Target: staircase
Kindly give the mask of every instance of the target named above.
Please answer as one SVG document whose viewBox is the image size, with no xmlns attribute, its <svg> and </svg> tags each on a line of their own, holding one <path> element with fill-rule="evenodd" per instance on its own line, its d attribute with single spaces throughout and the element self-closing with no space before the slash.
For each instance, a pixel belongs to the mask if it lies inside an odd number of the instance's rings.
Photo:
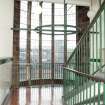
<svg viewBox="0 0 105 105">
<path fill-rule="evenodd" d="M 100 8 L 97 13 L 93 20 L 86 31 L 85 31 L 75 49 L 68 60 L 65 67 L 64 68 L 64 94 L 63 99 L 64 105 L 105 105 L 105 1 L 101 4 Z"/>
</svg>

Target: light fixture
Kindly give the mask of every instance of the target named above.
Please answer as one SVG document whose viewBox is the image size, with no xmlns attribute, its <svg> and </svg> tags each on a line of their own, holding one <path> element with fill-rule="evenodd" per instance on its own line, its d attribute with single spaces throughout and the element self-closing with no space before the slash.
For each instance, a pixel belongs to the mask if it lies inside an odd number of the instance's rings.
<svg viewBox="0 0 105 105">
<path fill-rule="evenodd" d="M 42 9 L 40 5 L 39 6 L 39 2 L 37 2 L 37 5 L 35 9 L 35 14 L 41 14 L 42 13 Z"/>
</svg>

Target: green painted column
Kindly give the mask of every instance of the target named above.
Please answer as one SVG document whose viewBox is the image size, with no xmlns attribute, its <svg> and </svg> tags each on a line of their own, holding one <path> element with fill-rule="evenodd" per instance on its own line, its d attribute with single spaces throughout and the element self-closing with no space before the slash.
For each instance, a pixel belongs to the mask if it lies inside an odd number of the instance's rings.
<svg viewBox="0 0 105 105">
<path fill-rule="evenodd" d="M 39 74 L 40 84 L 42 80 L 42 28 L 40 28 L 39 37 Z M 42 14 L 43 13 L 39 14 L 39 26 L 42 26 Z M 41 2 L 38 4 L 42 7 L 43 2 Z"/>
<path fill-rule="evenodd" d="M 64 66 L 66 64 L 67 60 L 67 5 L 65 0 L 64 1 Z"/>
<path fill-rule="evenodd" d="M 52 36 L 51 49 L 51 77 L 53 83 L 54 77 L 54 51 L 55 53 L 54 48 L 54 3 L 52 3 L 52 11 L 51 9 L 52 13 L 51 19 L 52 21 Z"/>
</svg>

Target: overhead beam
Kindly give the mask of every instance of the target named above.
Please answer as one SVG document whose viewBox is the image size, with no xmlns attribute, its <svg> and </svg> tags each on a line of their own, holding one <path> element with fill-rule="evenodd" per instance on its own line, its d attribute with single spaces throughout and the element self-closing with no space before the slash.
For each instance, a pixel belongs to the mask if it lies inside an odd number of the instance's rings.
<svg viewBox="0 0 105 105">
<path fill-rule="evenodd" d="M 66 0 L 66 2 L 65 3 L 74 5 L 83 6 L 90 6 L 90 0 Z M 21 1 L 36 1 L 40 2 L 40 1 L 52 3 L 64 3 L 64 0 L 18 0 Z"/>
</svg>

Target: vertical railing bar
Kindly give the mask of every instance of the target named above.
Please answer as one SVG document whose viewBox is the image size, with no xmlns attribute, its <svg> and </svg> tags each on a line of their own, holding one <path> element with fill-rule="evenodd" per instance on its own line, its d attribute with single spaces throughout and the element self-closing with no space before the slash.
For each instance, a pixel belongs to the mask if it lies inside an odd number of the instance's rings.
<svg viewBox="0 0 105 105">
<path fill-rule="evenodd" d="M 45 72 L 44 79 L 47 79 L 48 75 L 48 71 L 47 70 L 49 67 L 49 63 L 45 63 Z"/>
<path fill-rule="evenodd" d="M 86 40 L 87 34 L 84 39 L 84 66 L 85 74 L 87 72 L 86 69 Z"/>
<path fill-rule="evenodd" d="M 98 36 L 97 31 L 98 33 L 97 28 L 97 20 L 96 23 L 96 61 L 98 58 L 98 53 L 97 55 L 98 51 L 98 37 L 97 39 Z M 96 63 L 96 67 L 98 70 L 98 60 Z"/>
<path fill-rule="evenodd" d="M 103 105 L 105 105 L 105 83 L 103 83 Z"/>
<path fill-rule="evenodd" d="M 86 72 L 85 69 L 85 37 L 87 36 L 84 37 L 82 43 L 83 41 L 83 43 L 82 47 L 83 45 L 82 49 L 83 47 L 83 53 L 82 51 L 83 55 L 83 63 L 82 67 L 84 74 Z"/>
<path fill-rule="evenodd" d="M 80 103 L 83 101 L 81 101 L 82 99 L 81 94 L 82 96 L 81 91 L 81 84 L 82 86 L 81 79 L 82 81 L 81 77 L 80 75 Z"/>
<path fill-rule="evenodd" d="M 98 82 L 98 105 L 100 105 L 100 88 L 101 82 Z"/>
<path fill-rule="evenodd" d="M 88 98 L 88 81 L 89 83 L 88 77 L 86 82 L 87 82 L 86 94 L 86 101 Z M 85 104 L 88 105 L 88 103 Z"/>
<path fill-rule="evenodd" d="M 49 73 L 48 72 L 49 67 L 49 63 L 45 63 L 45 73 L 44 77 L 45 75 L 44 79 L 47 80 L 48 78 Z"/>
<path fill-rule="evenodd" d="M 78 91 L 79 89 L 79 83 L 80 85 L 79 80 L 79 74 L 78 77 Z M 78 94 L 78 104 L 79 102 L 79 92 Z"/>
<path fill-rule="evenodd" d="M 75 87 L 74 76 L 74 72 L 72 77 L 73 83 L 73 90 Z M 73 105 L 74 105 L 74 100 L 75 96 L 74 98 L 75 91 L 74 89 L 73 94 Z"/>
<path fill-rule="evenodd" d="M 85 77 L 83 77 L 83 103 L 84 101 L 84 97 L 85 95 L 84 96 L 85 92 L 84 89 L 85 91 Z"/>
<path fill-rule="evenodd" d="M 52 79 L 50 77 L 50 73 L 49 72 L 51 63 L 46 63 L 46 77 L 44 78 L 48 79 Z"/>
<path fill-rule="evenodd" d="M 65 83 L 66 83 L 65 79 L 66 81 L 65 77 L 65 73 L 66 69 L 63 69 L 63 99 L 64 97 L 63 102 L 65 105 L 65 95 L 66 97 L 65 93 L 66 89 L 65 91 Z"/>
<path fill-rule="evenodd" d="M 95 105 L 95 91 L 96 93 L 95 84 L 95 80 L 93 84 L 94 84 L 94 99 L 93 104 Z"/>
<path fill-rule="evenodd" d="M 49 67 L 49 63 L 47 62 L 48 63 L 44 63 L 45 67 L 44 72 L 44 79 L 47 79 L 48 74 L 47 69 Z"/>
<path fill-rule="evenodd" d="M 105 48 L 105 6 L 104 8 L 104 50 Z"/>
<path fill-rule="evenodd" d="M 79 72 L 80 70 L 80 45 L 78 46 L 79 48 L 79 53 L 78 54 L 79 58 L 78 62 L 79 66 Z"/>
<path fill-rule="evenodd" d="M 58 62 L 56 65 L 56 71 L 57 69 L 56 74 L 56 79 L 58 79 L 60 75 L 59 76 L 60 72 L 60 67 Z"/>
<path fill-rule="evenodd" d="M 90 58 L 92 59 L 93 54 L 92 51 L 92 46 L 93 48 L 92 43 L 92 34 L 91 36 L 92 33 L 90 31 L 89 36 L 89 40 L 90 52 Z M 89 73 L 90 75 L 93 68 L 92 63 L 93 65 L 92 61 L 88 61 L 90 62 L 89 66 L 90 64 L 90 67 Z M 92 31 L 92 29 L 89 30 Z"/>
<path fill-rule="evenodd" d="M 94 47 L 94 43 L 95 45 L 94 40 L 94 25 L 96 24 L 94 24 L 92 29 L 93 33 L 92 37 L 93 36 L 92 40 L 93 39 L 92 41 L 93 45 L 93 49 L 92 47 L 93 51 L 93 70 L 92 75 L 94 72 L 94 65 L 95 61 L 94 58 L 95 60 L 94 54 L 95 56 Z"/>
<path fill-rule="evenodd" d="M 50 64 L 49 63 L 45 63 L 45 80 L 47 80 L 49 73 L 48 74 L 48 69 Z"/>
<path fill-rule="evenodd" d="M 83 60 L 82 57 L 82 52 L 83 54 L 82 49 L 82 43 L 80 43 L 80 71 L 83 72 L 84 72 L 82 69 Z"/>
<path fill-rule="evenodd" d="M 88 50 L 89 52 L 89 48 L 87 51 L 87 47 L 88 43 L 87 44 L 88 40 L 87 42 L 87 36 L 86 34 L 85 43 L 85 71 L 86 69 L 85 73 L 87 73 L 88 67 L 87 69 L 88 65 L 88 60 L 87 57 L 88 57 L 87 54 Z"/>
<path fill-rule="evenodd" d="M 42 66 L 43 70 L 42 76 L 43 74 L 42 78 L 43 82 L 44 81 L 45 69 L 45 63 L 43 63 L 43 68 Z"/>
<path fill-rule="evenodd" d="M 104 50 L 105 48 L 105 6 L 104 8 Z M 103 104 L 105 105 L 105 83 L 103 83 L 104 87 L 103 85 L 103 92 L 104 90 L 103 95 Z M 104 76 L 105 78 L 105 73 Z"/>
<path fill-rule="evenodd" d="M 58 71 L 59 75 L 59 78 L 57 79 L 61 79 L 62 69 L 61 68 L 61 64 L 59 64 L 59 69 L 60 67 L 59 71 L 60 69 L 60 74 Z"/>
<path fill-rule="evenodd" d="M 90 88 L 90 92 L 89 103 L 91 105 L 91 80 L 89 80 Z"/>
<path fill-rule="evenodd" d="M 47 71 L 48 74 L 47 79 L 51 78 L 50 77 L 50 72 L 49 74 L 48 71 L 52 70 L 50 68 L 51 63 L 50 62 L 47 68 Z"/>
<path fill-rule="evenodd" d="M 76 100 L 77 96 L 76 93 L 77 85 L 76 81 L 77 83 L 77 74 L 75 74 L 75 103 L 76 105 Z"/>
<path fill-rule="evenodd" d="M 75 74 L 75 79 L 76 77 L 75 84 L 75 96 L 76 94 L 75 101 L 75 105 L 77 102 L 77 94 L 78 82 L 78 76 L 79 75 Z"/>
<path fill-rule="evenodd" d="M 100 18 L 99 16 L 100 20 L 100 23 L 99 21 L 100 25 L 100 67 L 102 66 L 102 62 L 101 64 L 102 60 L 101 62 L 102 54 L 102 25 L 101 27 L 102 19 L 101 21 L 102 17 L 100 13 Z"/>
<path fill-rule="evenodd" d="M 43 80 L 44 82 L 45 76 L 47 75 L 46 72 L 47 67 L 46 69 L 46 63 L 44 63 L 44 71 L 43 78 L 44 76 Z"/>
<path fill-rule="evenodd" d="M 78 47 L 77 49 L 77 53 L 76 60 L 77 58 L 76 62 L 77 61 L 76 65 L 77 63 L 77 70 L 79 70 L 79 66 L 78 63 L 79 61 L 78 56 L 79 58 L 78 51 Z"/>
</svg>

